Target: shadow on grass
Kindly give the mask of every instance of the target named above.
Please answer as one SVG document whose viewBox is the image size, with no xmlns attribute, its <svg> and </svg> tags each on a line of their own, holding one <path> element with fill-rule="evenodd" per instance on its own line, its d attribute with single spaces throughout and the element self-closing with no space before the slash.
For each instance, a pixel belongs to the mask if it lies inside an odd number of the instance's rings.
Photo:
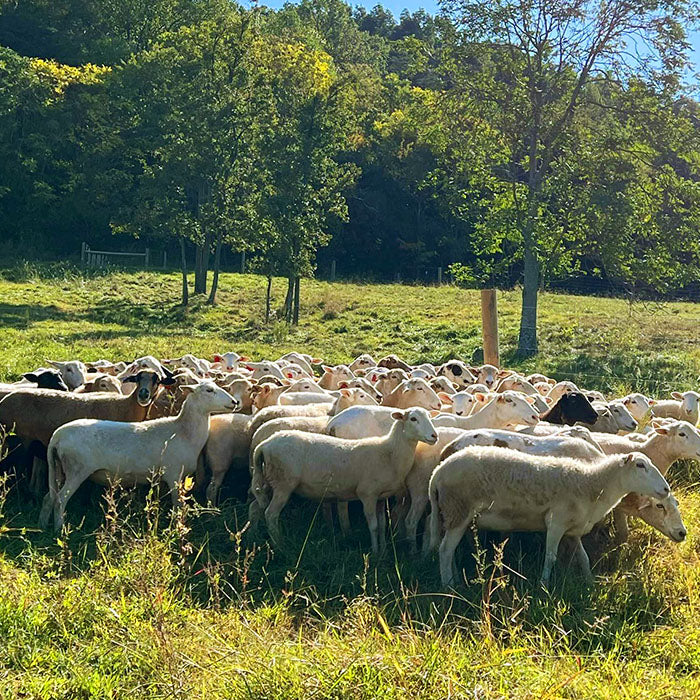
<svg viewBox="0 0 700 700">
<path fill-rule="evenodd" d="M 67 321 L 76 320 L 78 317 L 63 311 L 54 305 L 28 304 L 20 304 L 0 303 L 0 327 L 11 328 L 22 330 L 29 328 L 34 323 L 48 320 Z"/>
</svg>

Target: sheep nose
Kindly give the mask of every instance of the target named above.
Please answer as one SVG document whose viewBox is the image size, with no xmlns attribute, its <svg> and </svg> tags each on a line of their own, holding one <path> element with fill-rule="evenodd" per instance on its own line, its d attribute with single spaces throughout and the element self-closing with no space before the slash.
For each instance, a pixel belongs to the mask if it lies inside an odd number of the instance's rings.
<svg viewBox="0 0 700 700">
<path fill-rule="evenodd" d="M 438 437 L 436 433 L 434 431 L 431 436 L 431 438 L 437 441 Z"/>
<path fill-rule="evenodd" d="M 684 540 L 687 534 L 687 531 L 683 529 L 682 529 L 678 531 L 678 536 L 679 540 Z"/>
</svg>

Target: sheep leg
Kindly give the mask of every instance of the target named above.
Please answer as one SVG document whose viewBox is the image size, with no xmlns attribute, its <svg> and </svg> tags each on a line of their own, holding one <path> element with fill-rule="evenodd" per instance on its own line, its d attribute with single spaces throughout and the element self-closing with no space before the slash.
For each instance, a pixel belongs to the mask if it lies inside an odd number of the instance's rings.
<svg viewBox="0 0 700 700">
<path fill-rule="evenodd" d="M 409 544 L 411 554 L 417 554 L 417 527 L 428 503 L 427 488 L 424 493 L 416 494 L 412 493 L 410 498 L 411 502 L 409 510 L 405 520 L 406 528 L 406 533 Z M 429 547 L 429 536 L 426 528 L 424 535 L 424 554 Z"/>
<path fill-rule="evenodd" d="M 386 546 L 387 519 L 386 514 L 388 503 L 385 499 L 377 502 L 377 512 L 378 536 L 380 551 L 384 551 Z"/>
<path fill-rule="evenodd" d="M 627 515 L 620 506 L 613 509 L 613 520 L 615 531 L 615 542 L 619 545 L 625 543 L 629 536 L 629 531 Z"/>
<path fill-rule="evenodd" d="M 47 479 L 47 465 L 45 461 L 34 454 L 32 460 L 30 482 L 30 491 L 36 496 L 38 496 L 45 492 L 45 486 Z"/>
<path fill-rule="evenodd" d="M 592 582 L 593 578 L 590 566 L 590 561 L 587 553 L 583 545 L 580 537 L 576 537 L 572 539 L 575 544 L 574 558 L 587 582 Z"/>
<path fill-rule="evenodd" d="M 454 553 L 466 530 L 475 515 L 473 509 L 465 519 L 456 526 L 446 531 L 439 547 L 439 560 L 441 580 L 444 586 L 450 586 L 454 584 L 456 578 L 454 560 Z"/>
<path fill-rule="evenodd" d="M 291 492 L 280 490 L 275 490 L 268 506 L 265 511 L 265 517 L 268 530 L 273 540 L 277 543 L 281 542 L 281 535 L 279 527 L 279 514 L 289 500 Z"/>
<path fill-rule="evenodd" d="M 346 501 L 339 501 L 337 504 L 337 510 L 340 528 L 344 537 L 349 537 L 351 530 L 351 526 L 349 516 L 349 503 Z"/>
<path fill-rule="evenodd" d="M 332 503 L 325 500 L 322 504 L 322 512 L 324 521 L 327 527 L 333 529 L 333 516 Z"/>
<path fill-rule="evenodd" d="M 364 513 L 370 533 L 372 550 L 375 554 L 379 552 L 378 539 L 377 499 L 376 496 L 370 495 L 360 498 L 363 506 Z"/>
<path fill-rule="evenodd" d="M 248 512 L 248 535 L 252 534 L 257 528 L 260 518 L 264 511 L 264 507 L 262 507 L 260 503 L 253 493 L 249 489 L 249 498 L 250 500 Z"/>
<path fill-rule="evenodd" d="M 211 480 L 206 489 L 206 499 L 208 504 L 215 506 L 218 499 L 218 494 L 225 476 L 225 472 L 222 473 L 212 472 Z"/>
<path fill-rule="evenodd" d="M 545 520 L 547 527 L 545 560 L 541 577 L 541 581 L 544 586 L 548 588 L 552 569 L 557 558 L 559 544 L 566 530 L 550 511 Z"/>
<path fill-rule="evenodd" d="M 66 480 L 62 487 L 57 493 L 54 504 L 54 529 L 59 532 L 63 526 L 66 506 L 69 500 L 88 476 L 84 474 L 80 473 L 70 476 L 66 476 Z"/>
</svg>

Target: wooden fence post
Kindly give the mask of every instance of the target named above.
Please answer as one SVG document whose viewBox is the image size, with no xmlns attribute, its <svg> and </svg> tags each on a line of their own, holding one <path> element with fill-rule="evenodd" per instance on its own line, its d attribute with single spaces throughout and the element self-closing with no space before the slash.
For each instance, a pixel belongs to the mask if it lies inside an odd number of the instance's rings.
<svg viewBox="0 0 700 700">
<path fill-rule="evenodd" d="M 336 261 L 337 260 L 333 259 L 331 264 L 330 281 L 334 283 L 336 276 Z"/>
<path fill-rule="evenodd" d="M 483 289 L 481 293 L 482 327 L 484 359 L 484 363 L 500 367 L 498 332 L 497 291 L 494 289 Z"/>
<path fill-rule="evenodd" d="M 82 241 L 81 246 L 81 265 L 85 265 L 87 257 L 87 243 Z"/>
<path fill-rule="evenodd" d="M 163 253 L 163 262 L 162 266 L 164 270 L 165 269 L 167 268 L 167 250 L 164 250 Z"/>
<path fill-rule="evenodd" d="M 441 286 L 442 284 L 442 273 L 443 269 L 442 267 L 438 267 L 437 273 L 437 277 L 438 285 Z"/>
<path fill-rule="evenodd" d="M 243 274 L 245 273 L 246 258 L 246 255 L 245 251 L 241 251 L 240 273 Z"/>
<path fill-rule="evenodd" d="M 149 267 L 150 257 L 150 249 L 147 247 L 145 250 L 144 267 L 147 268 Z"/>
</svg>

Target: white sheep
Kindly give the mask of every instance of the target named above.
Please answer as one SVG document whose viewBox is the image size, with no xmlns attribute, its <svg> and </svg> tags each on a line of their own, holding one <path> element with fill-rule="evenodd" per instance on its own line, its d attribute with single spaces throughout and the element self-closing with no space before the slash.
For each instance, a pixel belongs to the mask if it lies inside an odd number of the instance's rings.
<svg viewBox="0 0 700 700">
<path fill-rule="evenodd" d="M 592 529 L 627 493 L 635 492 L 661 499 L 666 498 L 670 492 L 667 482 L 648 457 L 638 452 L 604 458 L 590 465 L 573 459 L 531 455 L 496 447 L 470 447 L 454 454 L 440 464 L 431 477 L 429 488 L 431 507 L 430 532 L 432 550 L 439 546 L 441 581 L 446 586 L 455 582 L 454 551 L 474 518 L 479 528 L 502 531 L 522 530 L 546 532 L 546 552 L 541 581 L 548 586 L 560 541 L 566 535 L 572 537 L 576 546 L 575 557 L 585 576 L 590 579 L 590 564 L 580 538 Z M 446 530 L 440 543 L 440 522 Z"/>
<path fill-rule="evenodd" d="M 382 405 L 396 408 L 423 407 L 429 410 L 440 410 L 443 402 L 450 404 L 452 400 L 449 394 L 437 394 L 424 379 L 418 378 L 410 378 L 399 385 L 390 394 L 383 396 Z"/>
<path fill-rule="evenodd" d="M 434 443 L 438 438 L 427 411 L 418 407 L 404 411 L 393 411 L 392 417 L 395 422 L 388 434 L 381 437 L 349 440 L 295 431 L 284 431 L 277 433 L 258 445 L 253 456 L 252 490 L 261 509 L 265 509 L 265 518 L 272 537 L 279 542 L 279 514 L 293 492 L 314 500 L 361 500 L 370 532 L 373 552 L 379 551 L 377 511 L 378 500 L 387 498 L 402 489 L 405 478 L 412 464 L 416 445 L 420 442 Z M 272 490 L 271 500 L 266 496 L 266 486 Z"/>
<path fill-rule="evenodd" d="M 190 392 L 178 416 L 135 423 L 81 419 L 62 426 L 55 431 L 48 446 L 49 480 L 49 491 L 43 504 L 40 523 L 45 528 L 53 511 L 54 526 L 58 531 L 62 527 L 66 503 L 84 481 L 98 471 L 135 483 L 146 483 L 158 473 L 171 490 L 173 502 L 177 503 L 178 485 L 185 476 L 194 474 L 198 457 L 207 440 L 209 429 L 209 414 L 219 411 L 232 411 L 239 405 L 238 401 L 212 382 L 208 381 L 191 387 Z M 66 478 L 59 491 L 59 473 Z"/>
<path fill-rule="evenodd" d="M 72 392 L 86 382 L 87 377 L 87 368 L 83 362 L 76 360 L 63 362 L 55 361 L 47 361 L 51 366 L 59 370 L 65 383 Z"/>
<path fill-rule="evenodd" d="M 610 403 L 615 403 L 619 402 L 626 406 L 634 418 L 640 423 L 644 421 L 648 418 L 651 411 L 651 406 L 656 402 L 642 394 L 638 393 L 632 393 L 620 399 L 615 399 Z"/>
<path fill-rule="evenodd" d="M 376 367 L 376 362 L 372 356 L 366 353 L 358 356 L 350 363 L 349 368 L 351 371 L 355 373 L 359 370 L 367 370 L 371 368 Z"/>
<path fill-rule="evenodd" d="M 687 391 L 682 393 L 675 391 L 671 394 L 674 400 L 656 400 L 651 406 L 651 412 L 654 417 L 665 418 L 671 418 L 687 421 L 693 425 L 697 425 L 700 414 L 700 393 L 693 391 Z"/>
<path fill-rule="evenodd" d="M 347 365 L 338 365 L 333 367 L 324 365 L 323 368 L 324 373 L 319 380 L 319 384 L 323 389 L 330 390 L 338 389 L 338 384 L 342 381 L 349 381 L 355 377 L 354 373 L 349 368 Z"/>
</svg>

